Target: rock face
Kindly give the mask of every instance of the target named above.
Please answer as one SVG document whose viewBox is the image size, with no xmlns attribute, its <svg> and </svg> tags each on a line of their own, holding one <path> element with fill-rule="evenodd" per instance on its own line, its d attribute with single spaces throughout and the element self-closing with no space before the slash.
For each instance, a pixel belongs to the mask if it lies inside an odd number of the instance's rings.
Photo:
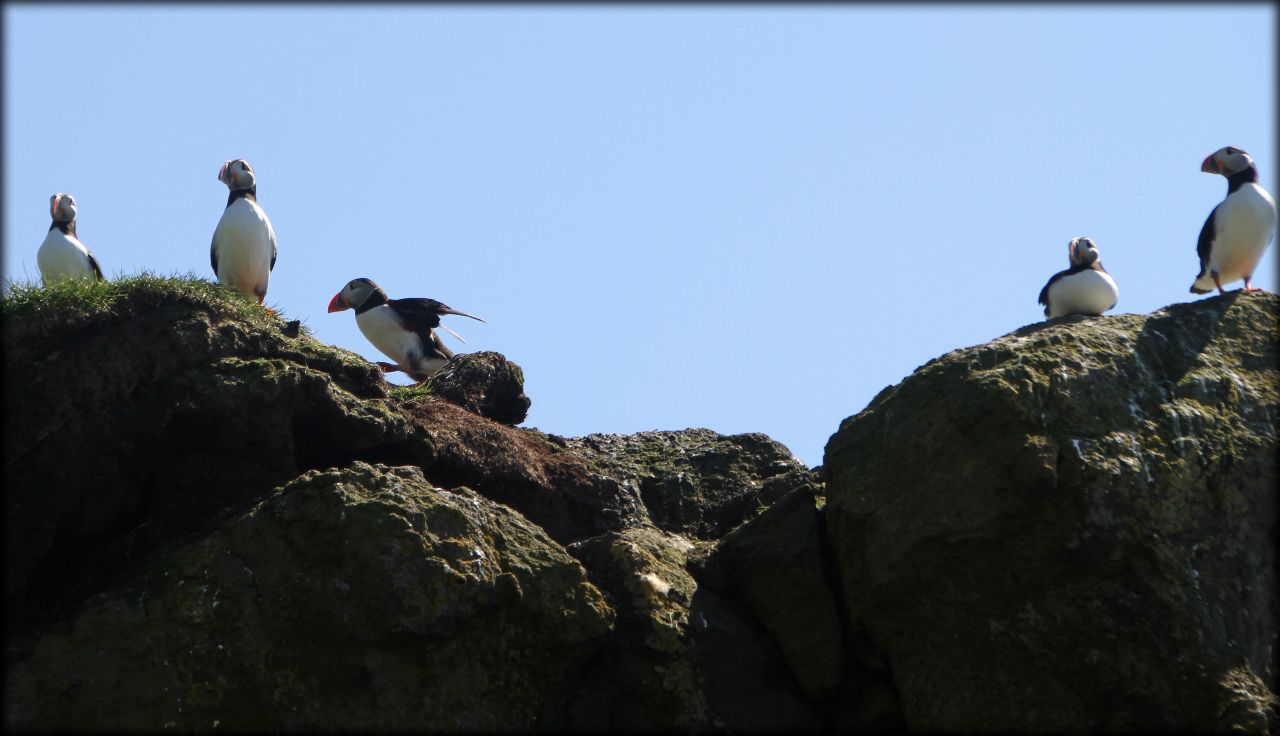
<svg viewBox="0 0 1280 736">
<path fill-rule="evenodd" d="M 475 413 L 503 424 L 516 425 L 524 421 L 531 404 L 523 389 L 524 378 L 521 368 L 494 351 L 456 355 L 429 381 L 433 394 Z"/>
<path fill-rule="evenodd" d="M 433 488 L 418 471 L 355 463 L 350 469 L 306 473 L 261 503 L 192 544 L 159 556 L 130 587 L 100 593 L 72 620 L 45 635 L 30 658 L 10 670 L 5 718 L 59 729 L 87 725 L 113 729 L 246 730 L 285 728 L 395 728 L 417 723 L 467 731 L 527 728 L 557 717 L 570 675 L 609 631 L 614 616 L 579 564 L 524 518 L 463 488 L 452 492 Z"/>
<path fill-rule="evenodd" d="M 927 730 L 1262 730 L 1278 728 L 1265 691 L 1273 687 L 1277 639 L 1276 551 L 1277 297 L 1237 293 L 1140 315 L 1052 320 L 934 360 L 842 424 L 827 446 L 828 515 L 851 627 L 864 629 L 891 668 L 909 728 Z"/>
<path fill-rule="evenodd" d="M 641 432 L 631 435 L 591 435 L 566 441 L 568 446 L 612 476 L 635 484 L 657 527 L 705 539 L 717 539 L 792 488 L 812 479 L 812 474 L 782 445 L 759 433 L 724 436 L 703 428 L 678 431 Z"/>
<path fill-rule="evenodd" d="M 132 574 L 135 564 L 150 550 L 195 531 L 213 515 L 242 507 L 310 468 L 345 464 L 369 448 L 407 438 L 410 423 L 387 408 L 385 390 L 375 368 L 353 354 L 324 346 L 309 338 L 285 336 L 282 322 L 203 283 L 143 278 L 128 287 L 112 283 L 85 295 L 68 288 L 6 306 L 4 336 L 5 375 L 6 597 L 11 628 L 25 625 L 25 611 L 41 612 L 81 597 L 105 576 Z"/>
<path fill-rule="evenodd" d="M 766 436 L 693 430 L 563 438 L 517 427 L 528 407 L 518 367 L 496 354 L 461 355 L 428 387 L 388 388 L 376 367 L 208 281 L 147 277 L 16 289 L 0 300 L 5 367 L 6 727 L 14 729 L 223 730 L 845 730 L 1276 730 L 1276 427 L 1280 412 L 1275 295 L 1257 293 L 1196 301 L 1151 314 L 1053 320 L 932 361 L 841 425 L 816 473 Z"/>
</svg>

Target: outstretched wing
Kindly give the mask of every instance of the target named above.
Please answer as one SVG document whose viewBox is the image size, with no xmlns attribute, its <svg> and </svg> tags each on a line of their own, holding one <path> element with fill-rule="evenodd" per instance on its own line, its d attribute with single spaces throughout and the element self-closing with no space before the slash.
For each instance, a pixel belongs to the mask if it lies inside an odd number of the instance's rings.
<svg viewBox="0 0 1280 736">
<path fill-rule="evenodd" d="M 435 337 L 430 331 L 440 325 L 440 316 L 449 314 L 468 317 L 483 322 L 481 318 L 452 308 L 434 299 L 421 298 L 389 299 L 387 303 L 405 327 L 421 337 L 426 345 Z"/>
</svg>

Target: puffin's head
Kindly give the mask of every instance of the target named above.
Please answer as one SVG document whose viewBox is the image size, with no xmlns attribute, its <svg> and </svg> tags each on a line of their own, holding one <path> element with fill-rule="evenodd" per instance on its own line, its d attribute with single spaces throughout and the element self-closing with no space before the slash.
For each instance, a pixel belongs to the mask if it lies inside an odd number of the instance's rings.
<svg viewBox="0 0 1280 736">
<path fill-rule="evenodd" d="M 232 190 L 241 189 L 248 189 L 254 187 L 256 182 L 255 174 L 248 162 L 243 159 L 233 159 L 224 163 L 219 171 L 218 179 Z"/>
<path fill-rule="evenodd" d="M 1234 146 L 1228 146 L 1218 150 L 1204 159 L 1201 169 L 1202 172 L 1213 173 L 1229 177 L 1254 166 L 1254 162 L 1247 152 Z"/>
<path fill-rule="evenodd" d="M 1098 259 L 1099 253 L 1096 244 L 1088 237 L 1081 236 L 1071 240 L 1069 244 L 1069 259 L 1071 264 L 1076 265 L 1087 265 L 1091 264 Z"/>
<path fill-rule="evenodd" d="M 345 310 L 349 308 L 357 308 L 375 294 L 382 294 L 385 300 L 385 292 L 374 282 L 367 278 L 358 278 L 351 281 L 339 292 L 334 296 L 329 304 L 327 311 L 331 313 Z"/>
<path fill-rule="evenodd" d="M 53 220 L 63 222 L 75 221 L 77 210 L 76 203 L 73 196 L 67 193 L 52 194 L 50 207 Z"/>
</svg>

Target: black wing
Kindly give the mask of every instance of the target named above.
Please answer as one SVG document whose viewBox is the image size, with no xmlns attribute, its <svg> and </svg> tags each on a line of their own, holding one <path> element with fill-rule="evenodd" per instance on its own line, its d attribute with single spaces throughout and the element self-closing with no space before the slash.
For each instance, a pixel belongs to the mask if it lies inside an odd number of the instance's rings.
<svg viewBox="0 0 1280 736">
<path fill-rule="evenodd" d="M 424 347 L 428 354 L 426 357 L 436 357 L 447 360 L 453 357 L 454 353 L 440 340 L 439 336 L 432 332 L 427 340 L 424 340 Z M 434 356 L 430 355 L 434 352 Z"/>
<path fill-rule="evenodd" d="M 216 249 L 216 231 L 214 237 L 211 242 L 210 257 L 212 268 L 216 277 L 218 274 L 218 259 Z"/>
<path fill-rule="evenodd" d="M 1059 279 L 1072 273 L 1073 269 L 1068 269 L 1059 272 L 1050 277 L 1040 293 L 1038 299 L 1038 303 L 1046 307 L 1046 316 L 1048 311 L 1049 299 L 1049 291 L 1051 286 Z"/>
<path fill-rule="evenodd" d="M 91 267 L 96 276 L 97 280 L 101 281 L 105 279 L 99 264 L 92 253 L 87 253 L 88 260 Z"/>
<path fill-rule="evenodd" d="M 269 269 L 269 271 L 273 271 L 277 258 L 277 246 L 276 237 L 273 229 L 268 220 L 267 226 L 271 247 L 271 259 Z"/>
<path fill-rule="evenodd" d="M 1203 226 L 1199 236 L 1197 247 L 1197 253 L 1199 257 L 1201 267 L 1197 279 L 1205 274 L 1207 270 L 1210 255 L 1210 251 L 1216 231 L 1215 219 L 1217 211 L 1221 204 L 1210 213 Z"/>
<path fill-rule="evenodd" d="M 387 304 L 397 316 L 402 326 L 427 340 L 427 333 L 432 329 L 440 325 L 440 317 L 450 308 L 434 299 L 388 299 Z"/>
<path fill-rule="evenodd" d="M 428 328 L 433 328 L 440 325 L 440 316 L 445 315 L 455 315 L 468 317 L 483 322 L 484 320 L 471 314 L 454 309 L 434 299 L 422 298 L 407 298 L 403 299 L 391 299 L 386 302 L 401 318 L 406 327 L 421 324 Z"/>
</svg>

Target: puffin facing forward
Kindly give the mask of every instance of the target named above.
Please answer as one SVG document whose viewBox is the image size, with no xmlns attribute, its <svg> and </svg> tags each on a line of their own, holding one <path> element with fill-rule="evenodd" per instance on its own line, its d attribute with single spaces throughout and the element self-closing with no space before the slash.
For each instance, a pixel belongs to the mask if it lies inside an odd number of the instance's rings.
<svg viewBox="0 0 1280 736">
<path fill-rule="evenodd" d="M 1199 235 L 1197 251 L 1200 261 L 1200 271 L 1190 289 L 1191 293 L 1200 294 L 1207 293 L 1215 287 L 1224 294 L 1223 284 L 1243 278 L 1245 291 L 1256 290 L 1250 283 L 1254 270 L 1271 240 L 1275 230 L 1277 218 L 1276 205 L 1271 195 L 1258 184 L 1258 173 L 1251 156 L 1235 146 L 1227 146 L 1206 157 L 1200 171 L 1225 176 L 1228 182 L 1227 197 L 1212 210 Z"/>
<path fill-rule="evenodd" d="M 58 193 L 51 196 L 51 208 L 52 223 L 43 242 L 38 251 L 37 262 L 43 280 L 46 285 L 59 280 L 70 278 L 93 278 L 104 280 L 101 268 L 93 255 L 78 238 L 76 232 L 76 220 L 77 208 L 74 198 L 69 193 Z"/>
<path fill-rule="evenodd" d="M 217 176 L 230 190 L 226 207 L 213 235 L 211 247 L 211 264 L 220 283 L 254 298 L 262 305 L 267 291 L 269 278 L 277 257 L 276 237 L 270 222 L 256 199 L 256 177 L 248 162 L 240 158 L 224 162 Z"/>
<path fill-rule="evenodd" d="M 1099 259 L 1099 252 L 1094 242 L 1088 237 L 1077 237 L 1069 242 L 1069 269 L 1053 274 L 1040 293 L 1038 302 L 1045 306 L 1044 315 L 1049 318 L 1072 314 L 1098 315 L 1114 307 L 1118 300 L 1118 285 L 1103 267 Z"/>
<path fill-rule="evenodd" d="M 468 317 L 483 322 L 481 318 L 449 307 L 436 300 L 423 298 L 388 299 L 384 290 L 368 278 L 357 278 L 350 282 L 331 299 L 327 311 L 331 313 L 354 308 L 358 328 L 378 350 L 392 359 L 396 364 L 376 363 L 385 372 L 405 371 L 419 384 L 441 369 L 453 354 L 442 342 L 432 328 L 441 327 L 462 340 L 461 336 L 440 322 L 441 316 L 450 314 Z"/>
</svg>

